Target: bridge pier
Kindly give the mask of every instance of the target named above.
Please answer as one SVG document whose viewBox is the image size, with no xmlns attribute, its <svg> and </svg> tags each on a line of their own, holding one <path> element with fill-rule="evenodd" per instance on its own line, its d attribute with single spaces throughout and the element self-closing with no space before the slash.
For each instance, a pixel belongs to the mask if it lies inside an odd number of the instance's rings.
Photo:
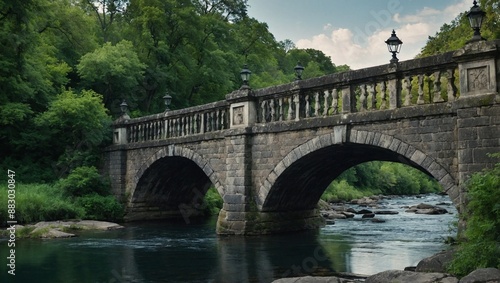
<svg viewBox="0 0 500 283">
<path fill-rule="evenodd" d="M 240 212 L 228 211 L 221 209 L 218 219 L 217 226 L 217 234 L 224 235 L 252 235 L 273 234 L 316 229 L 325 225 L 325 221 L 317 209 L 302 211 L 276 212 L 260 212 L 262 211 Z"/>
</svg>

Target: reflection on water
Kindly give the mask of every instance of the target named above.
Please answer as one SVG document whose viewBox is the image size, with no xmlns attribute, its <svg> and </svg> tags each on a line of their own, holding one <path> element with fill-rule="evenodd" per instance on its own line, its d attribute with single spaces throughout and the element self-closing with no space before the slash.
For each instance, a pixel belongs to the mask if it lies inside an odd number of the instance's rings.
<svg viewBox="0 0 500 283">
<path fill-rule="evenodd" d="M 7 282 L 269 282 L 276 278 L 305 275 L 332 275 L 336 272 L 347 272 L 370 274 L 389 269 L 399 269 L 416 264 L 419 260 L 444 248 L 443 238 L 454 233 L 449 231 L 449 222 L 454 220 L 454 215 L 418 215 L 402 212 L 401 206 L 425 202 L 430 203 L 444 201 L 440 196 L 431 196 L 424 199 L 393 199 L 384 203 L 387 209 L 399 209 L 400 214 L 378 216 L 385 219 L 387 223 L 376 223 L 358 220 L 341 220 L 316 232 L 256 237 L 216 237 L 214 230 L 216 219 L 191 225 L 161 222 L 128 224 L 126 229 L 106 232 L 89 232 L 72 239 L 50 240 L 19 240 L 16 247 L 16 276 Z M 3 259 L 8 254 L 6 242 L 0 240 L 0 253 Z M 1 278 L 8 276 L 6 264 L 0 266 Z"/>
</svg>

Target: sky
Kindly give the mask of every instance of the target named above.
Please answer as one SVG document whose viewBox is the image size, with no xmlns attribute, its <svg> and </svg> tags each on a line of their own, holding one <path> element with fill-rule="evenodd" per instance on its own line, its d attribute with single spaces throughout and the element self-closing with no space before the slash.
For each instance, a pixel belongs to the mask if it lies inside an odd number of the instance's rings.
<svg viewBox="0 0 500 283">
<path fill-rule="evenodd" d="M 393 28 L 403 43 L 398 59 L 403 60 L 413 59 L 425 45 L 429 36 L 435 35 L 443 24 L 449 23 L 462 12 L 469 11 L 472 6 L 472 0 L 351 0 L 347 1 L 333 0 L 248 0 L 248 15 L 262 22 L 267 23 L 270 31 L 278 41 L 289 39 L 293 41 L 297 48 L 311 48 L 323 51 L 326 55 L 331 57 L 332 61 L 335 65 L 347 64 L 353 69 L 359 69 L 388 63 L 392 56 L 388 51 L 385 42 L 391 35 Z"/>
</svg>

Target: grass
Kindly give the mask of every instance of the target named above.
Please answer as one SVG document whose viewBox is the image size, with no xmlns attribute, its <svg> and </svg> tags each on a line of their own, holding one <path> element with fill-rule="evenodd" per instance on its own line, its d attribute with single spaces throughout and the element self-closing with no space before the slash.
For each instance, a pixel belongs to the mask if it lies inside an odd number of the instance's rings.
<svg viewBox="0 0 500 283">
<path fill-rule="evenodd" d="M 122 205 L 112 196 L 103 196 L 92 194 L 74 198 L 66 195 L 63 190 L 49 184 L 24 184 L 16 183 L 15 202 L 15 220 L 20 224 L 24 224 L 33 223 L 41 221 L 49 221 L 73 219 L 91 219 L 96 220 L 119 221 L 122 219 L 124 210 Z M 0 225 L 5 224 L 9 217 L 7 204 L 8 200 L 7 187 L 4 185 L 0 187 Z"/>
<path fill-rule="evenodd" d="M 62 192 L 47 184 L 21 184 L 17 183 L 15 197 L 15 218 L 19 224 L 31 223 L 41 221 L 48 221 L 75 218 L 81 218 L 85 212 L 81 207 L 77 206 L 68 198 L 63 196 Z M 8 220 L 7 200 L 8 198 L 6 186 L 0 187 L 0 203 L 5 204 L 0 206 L 0 223 L 4 223 Z"/>
</svg>

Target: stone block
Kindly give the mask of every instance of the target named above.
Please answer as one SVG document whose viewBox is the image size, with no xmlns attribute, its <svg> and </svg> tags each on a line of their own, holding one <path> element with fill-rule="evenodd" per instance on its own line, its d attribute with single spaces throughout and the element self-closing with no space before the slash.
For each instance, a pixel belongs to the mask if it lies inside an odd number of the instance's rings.
<svg viewBox="0 0 500 283">
<path fill-rule="evenodd" d="M 330 134 L 324 134 L 319 137 L 320 148 L 323 148 L 329 146 L 333 144 L 332 137 Z"/>
<path fill-rule="evenodd" d="M 460 128 L 466 128 L 473 127 L 486 126 L 490 125 L 491 121 L 491 118 L 488 116 L 484 117 L 483 115 L 483 117 L 479 117 L 464 119 L 458 119 L 457 122 L 457 126 Z"/>
<path fill-rule="evenodd" d="M 240 194 L 230 194 L 226 193 L 223 197 L 223 201 L 226 203 L 231 204 L 245 204 L 246 200 L 246 198 L 244 195 Z"/>
<path fill-rule="evenodd" d="M 424 153 L 419 150 L 417 150 L 412 154 L 411 159 L 412 161 L 419 165 L 425 160 L 426 156 Z"/>
<path fill-rule="evenodd" d="M 467 109 L 457 109 L 457 117 L 460 119 L 475 117 L 477 117 L 479 116 L 478 111 L 476 108 L 469 108 Z"/>
<path fill-rule="evenodd" d="M 356 143 L 358 131 L 356 130 L 351 130 L 349 134 L 349 141 L 355 143 Z"/>
<path fill-rule="evenodd" d="M 229 221 L 245 221 L 246 216 L 246 212 L 239 212 L 231 211 L 227 211 L 226 216 L 226 220 Z"/>
<path fill-rule="evenodd" d="M 378 146 L 380 142 L 380 140 L 382 136 L 382 134 L 378 132 L 376 133 L 375 133 L 372 144 L 375 145 L 377 145 Z"/>
<path fill-rule="evenodd" d="M 478 139 L 482 140 L 487 139 L 496 139 L 494 138 L 500 139 L 500 125 L 492 125 L 494 126 L 480 127 L 477 129 Z"/>
<path fill-rule="evenodd" d="M 383 148 L 389 148 L 389 147 L 393 140 L 393 137 L 388 135 L 383 135 L 380 140 L 379 142 L 379 146 Z"/>
<path fill-rule="evenodd" d="M 458 156 L 459 164 L 463 165 L 474 162 L 473 161 L 473 153 L 472 149 L 460 149 L 462 150 L 458 150 Z"/>
<path fill-rule="evenodd" d="M 499 152 L 499 148 L 495 147 L 487 147 L 485 148 L 476 148 L 472 150 L 473 158 L 473 163 L 476 164 L 491 164 L 495 163 L 495 159 L 492 158 L 488 156 L 490 154 Z"/>
<path fill-rule="evenodd" d="M 481 142 L 481 147 L 485 147 L 500 148 L 500 138 L 494 138 L 492 139 L 483 139 Z"/>
<path fill-rule="evenodd" d="M 347 126 L 345 125 L 341 125 L 343 126 L 335 126 L 334 129 L 334 136 L 333 140 L 335 144 L 339 144 L 344 143 L 347 141 Z"/>
<path fill-rule="evenodd" d="M 441 180 L 438 180 L 442 187 L 443 187 L 443 191 L 447 192 L 452 188 L 456 186 L 455 181 L 451 175 L 450 174 L 446 174 Z"/>
<path fill-rule="evenodd" d="M 476 140 L 478 136 L 477 133 L 477 129 L 475 128 L 459 128 L 458 131 L 458 139 L 459 141 L 472 140 Z"/>
<path fill-rule="evenodd" d="M 389 147 L 390 150 L 396 152 L 399 147 L 401 143 L 401 140 L 394 138 L 392 141 L 390 146 Z"/>
</svg>

